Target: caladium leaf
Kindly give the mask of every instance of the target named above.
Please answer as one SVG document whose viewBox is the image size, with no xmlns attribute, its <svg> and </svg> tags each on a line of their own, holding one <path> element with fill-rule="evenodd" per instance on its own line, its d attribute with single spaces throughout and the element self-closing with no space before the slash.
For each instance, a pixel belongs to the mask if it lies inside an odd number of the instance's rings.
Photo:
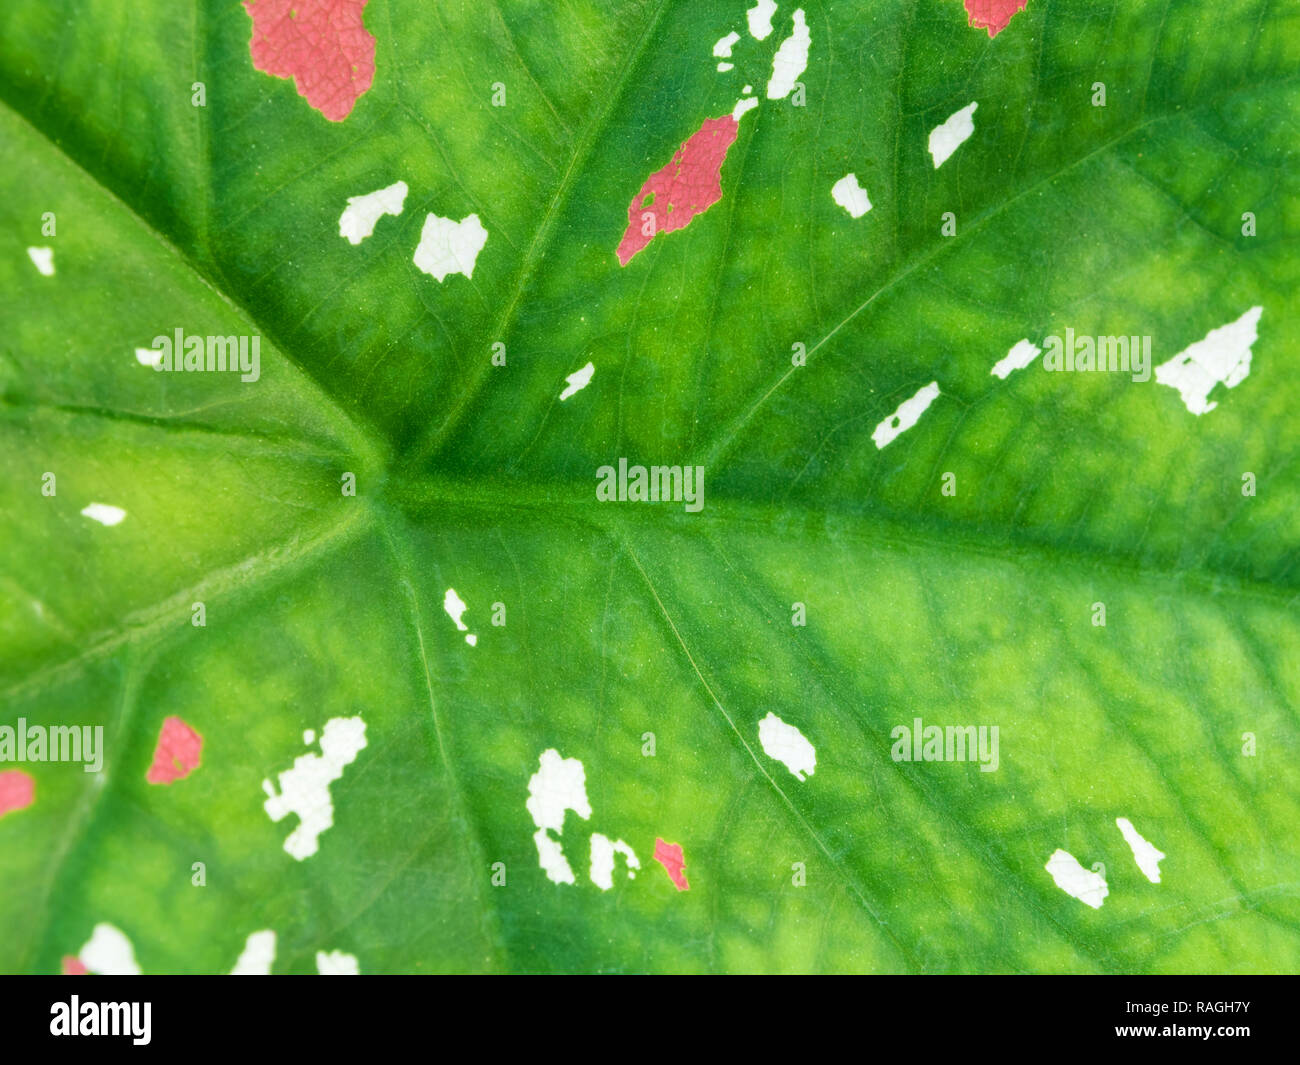
<svg viewBox="0 0 1300 1065">
<path fill-rule="evenodd" d="M 778 2 L 311 3 L 247 5 L 269 26 L 258 45 L 246 6 L 149 0 L 8 0 L 0 17 L 0 311 L 0 507 L 0 745 L 0 969 L 31 972 L 752 971 L 1048 972 L 1293 971 L 1300 965 L 1297 554 L 1296 127 L 1300 20 L 1273 3 Z M 1120 337 L 1130 372 L 1080 369 Z M 699 130 L 719 131 L 726 151 L 686 151 Z M 351 32 L 331 45 L 283 20 Z M 641 466 L 670 501 L 641 501 Z"/>
</svg>

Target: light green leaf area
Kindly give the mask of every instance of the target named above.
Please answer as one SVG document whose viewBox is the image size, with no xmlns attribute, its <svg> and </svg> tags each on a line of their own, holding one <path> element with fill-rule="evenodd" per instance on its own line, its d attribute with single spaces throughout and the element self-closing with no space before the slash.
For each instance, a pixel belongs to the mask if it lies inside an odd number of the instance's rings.
<svg viewBox="0 0 1300 1065">
<path fill-rule="evenodd" d="M 0 970 L 55 973 L 103 921 L 124 931 L 144 972 L 229 972 L 252 931 L 277 932 L 276 972 L 315 972 L 317 951 L 354 953 L 362 971 L 1279 972 L 1300 969 L 1300 502 L 1297 113 L 1300 108 L 1300 11 L 1277 2 L 1032 0 L 995 39 L 969 27 L 958 0 L 805 1 L 812 42 L 802 106 L 763 95 L 794 5 L 782 1 L 766 42 L 746 33 L 745 0 L 559 0 L 555 3 L 370 0 L 364 22 L 377 41 L 375 82 L 343 123 L 328 122 L 285 81 L 253 69 L 249 17 L 237 2 L 6 0 L 0 22 L 0 723 L 103 725 L 105 768 L 29 762 L 36 802 L 0 817 Z M 1171 387 L 1117 373 L 989 372 L 1017 341 L 1056 335 L 1149 335 L 1158 364 L 1258 305 L 1263 309 L 1248 375 L 1197 417 Z M 614 256 L 634 193 L 706 119 L 729 114 L 747 83 L 759 96 L 721 170 L 722 200 L 621 267 Z M 297 818 L 271 822 L 262 786 L 309 751 L 302 733 L 352 715 L 365 719 L 367 745 L 331 786 L 333 823 L 302 862 L 283 849 Z M 527 786 L 549 748 L 582 762 L 592 813 L 555 833 L 577 882 L 554 884 L 540 867 Z M 133 351 L 174 331 L 261 337 L 261 376 L 152 372 Z M 596 500 L 597 468 L 618 461 L 705 467 L 704 507 Z M 999 728 L 999 763 L 894 760 L 891 731 L 914 722 Z M 489 235 L 472 274 L 435 281 L 411 261 L 427 214 L 480 217 Z M 202 765 L 170 786 L 145 782 L 163 720 L 172 715 L 203 735 Z M 355 247 L 337 232 L 346 200 L 400 180 L 410 187 L 404 211 Z M 773 712 L 815 747 L 816 770 L 801 781 L 760 744 L 758 725 Z M 1043 867 L 1057 848 L 1104 872 L 1109 894 L 1097 910 L 1064 892 Z M 627 842 L 641 867 L 603 891 L 588 875 L 591 834 Z M 975 100 L 974 133 L 938 170 L 926 149 L 930 130 Z M 942 391 L 918 423 L 880 450 L 873 429 L 930 380 Z M 1158 885 L 1145 878 L 1115 823 L 1122 816 L 1164 854 Z M 653 855 L 657 838 L 683 846 L 690 889 L 679 892 Z M 852 220 L 829 190 L 852 171 L 874 206 Z M 472 647 L 442 607 L 448 587 L 464 600 Z M 718 73 L 712 44 L 735 29 L 734 72 Z M 566 377 L 590 361 L 592 383 L 561 403 Z M 127 512 L 113 527 L 81 515 L 93 501 Z M 35 270 L 31 246 L 54 249 L 54 276 Z"/>
</svg>

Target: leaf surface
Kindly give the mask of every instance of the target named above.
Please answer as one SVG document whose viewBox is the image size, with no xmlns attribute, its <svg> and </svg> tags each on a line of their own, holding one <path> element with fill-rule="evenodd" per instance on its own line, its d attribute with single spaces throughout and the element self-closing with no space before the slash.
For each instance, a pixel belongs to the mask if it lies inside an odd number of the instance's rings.
<svg viewBox="0 0 1300 1065">
<path fill-rule="evenodd" d="M 1300 14 L 1277 3 L 1031 3 L 991 40 L 956 0 L 809 4 L 804 106 L 763 96 L 794 7 L 782 2 L 765 42 L 746 33 L 745 4 L 369 1 L 363 22 L 375 41 L 375 81 L 340 123 L 252 64 L 250 19 L 239 4 L 9 0 L 0 19 L 0 320 L 0 724 L 103 726 L 104 770 L 31 762 L 36 801 L 0 817 L 0 969 L 52 973 L 105 921 L 125 931 L 145 972 L 228 972 L 253 931 L 277 932 L 276 972 L 315 972 L 317 951 L 355 954 L 362 971 L 1238 972 L 1300 968 L 1300 705 L 1297 180 Z M 1149 335 L 1159 364 L 1256 306 L 1263 308 L 1249 374 L 1197 417 L 1170 387 L 1116 373 L 989 372 L 1018 341 L 1057 335 Z M 748 83 L 758 96 L 721 168 L 722 199 L 621 266 L 615 255 L 635 193 L 706 119 L 729 114 Z M 367 743 L 331 786 L 333 820 L 310 859 L 291 858 L 263 793 L 333 718 L 363 717 Z M 582 761 L 591 818 L 569 812 L 559 840 L 577 883 L 553 884 L 539 864 L 527 790 L 545 749 Z M 261 376 L 151 372 L 133 353 L 173 331 L 261 337 Z M 618 462 L 704 467 L 704 507 L 597 501 L 597 469 Z M 999 727 L 999 765 L 894 760 L 894 729 L 923 724 Z M 479 219 L 489 235 L 472 271 L 436 281 L 412 262 L 426 215 Z M 174 715 L 203 736 L 201 765 L 167 786 L 146 782 L 161 727 Z M 338 235 L 347 198 L 407 182 L 405 209 L 356 246 Z M 1095 911 L 1059 889 L 1043 866 L 1057 848 L 1104 868 L 1110 894 Z M 757 724 L 774 712 L 816 748 L 816 769 L 802 781 L 763 749 Z M 592 833 L 629 844 L 641 868 L 604 891 L 588 875 Z M 872 431 L 931 380 L 941 391 L 917 423 L 880 449 Z M 974 101 L 974 134 L 936 169 L 929 132 Z M 1123 817 L 1165 854 L 1159 885 L 1142 875 L 1115 820 Z M 830 192 L 853 172 L 872 209 L 852 219 Z M 687 891 L 654 858 L 657 839 L 682 846 Z M 717 71 L 713 43 L 735 29 L 734 71 Z M 112 528 L 81 515 L 95 501 L 127 512 Z M 591 383 L 560 402 L 566 379 L 590 361 Z M 35 270 L 30 246 L 53 247 L 54 276 Z M 460 631 L 442 605 L 451 588 L 467 606 Z"/>
</svg>

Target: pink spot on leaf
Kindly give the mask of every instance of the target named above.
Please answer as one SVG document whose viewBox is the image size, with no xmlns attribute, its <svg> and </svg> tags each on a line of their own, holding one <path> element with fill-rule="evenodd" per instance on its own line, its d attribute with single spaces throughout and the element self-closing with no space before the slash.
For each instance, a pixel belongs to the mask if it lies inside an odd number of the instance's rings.
<svg viewBox="0 0 1300 1065">
<path fill-rule="evenodd" d="M 649 177 L 631 202 L 628 211 L 629 223 L 616 252 L 623 267 L 660 232 L 672 232 L 682 228 L 722 197 L 720 170 L 730 147 L 737 137 L 739 125 L 730 114 L 718 118 L 705 120 L 700 129 L 685 142 L 667 165 Z"/>
<path fill-rule="evenodd" d="M 67 975 L 86 975 L 90 972 L 83 962 L 78 958 L 74 956 L 63 956 L 61 967 L 62 974 Z"/>
<path fill-rule="evenodd" d="M 363 26 L 362 14 L 368 0 L 242 0 L 254 23 L 250 49 L 255 68 L 276 77 L 293 78 L 299 94 L 331 121 L 340 122 L 349 115 L 357 99 L 371 87 L 375 70 L 375 39 Z"/>
<path fill-rule="evenodd" d="M 35 792 L 35 781 L 26 771 L 13 769 L 0 772 L 0 817 L 12 812 L 26 808 L 34 802 Z"/>
<path fill-rule="evenodd" d="M 199 766 L 203 738 L 179 717 L 171 716 L 164 721 L 155 750 L 153 762 L 147 774 L 146 780 L 152 784 L 169 784 L 188 775 L 191 771 Z"/>
<path fill-rule="evenodd" d="M 1007 26 L 1013 16 L 1025 8 L 1027 0 L 965 0 L 964 6 L 968 16 L 968 24 L 975 28 L 987 28 L 990 37 L 994 37 Z"/>
<path fill-rule="evenodd" d="M 689 890 L 689 885 L 684 870 L 684 857 L 682 847 L 678 844 L 669 844 L 657 837 L 653 858 L 663 865 L 678 891 Z"/>
</svg>

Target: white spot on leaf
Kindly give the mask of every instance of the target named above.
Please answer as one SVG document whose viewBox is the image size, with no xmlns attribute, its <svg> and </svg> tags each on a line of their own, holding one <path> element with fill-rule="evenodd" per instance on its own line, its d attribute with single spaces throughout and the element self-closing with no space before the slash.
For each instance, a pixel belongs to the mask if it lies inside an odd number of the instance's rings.
<svg viewBox="0 0 1300 1065">
<path fill-rule="evenodd" d="M 815 773 L 816 758 L 814 747 L 795 726 L 789 725 L 772 712 L 759 722 L 758 731 L 760 744 L 765 754 L 774 759 L 783 763 L 798 780 L 805 781 L 805 774 Z"/>
<path fill-rule="evenodd" d="M 576 878 L 568 862 L 558 841 L 550 836 L 545 829 L 538 829 L 534 836 L 534 841 L 538 851 L 540 866 L 546 874 L 548 879 L 557 884 L 576 884 Z"/>
<path fill-rule="evenodd" d="M 1159 862 L 1167 856 L 1141 836 L 1127 818 L 1117 817 L 1116 823 L 1133 853 L 1135 861 L 1141 871 L 1151 883 L 1161 883 Z"/>
<path fill-rule="evenodd" d="M 740 37 L 739 33 L 732 31 L 717 41 L 713 47 L 712 53 L 714 57 L 727 59 L 731 58 L 733 45 L 739 41 Z"/>
<path fill-rule="evenodd" d="M 591 838 L 590 879 L 603 890 L 608 892 L 612 887 L 616 853 L 621 853 L 625 857 L 629 879 L 635 879 L 635 871 L 640 868 L 639 860 L 632 849 L 622 840 L 612 841 L 600 833 L 594 833 Z"/>
<path fill-rule="evenodd" d="M 1028 367 L 1040 353 L 1040 349 L 1027 339 L 1022 339 L 1015 344 L 1006 355 L 993 366 L 991 374 L 1005 380 L 1011 372 Z"/>
<path fill-rule="evenodd" d="M 359 965 L 357 956 L 336 950 L 328 953 L 318 951 L 315 956 L 317 970 L 319 975 L 360 975 Z"/>
<path fill-rule="evenodd" d="M 1190 412 L 1199 416 L 1216 408 L 1218 402 L 1208 402 L 1208 395 L 1215 385 L 1221 383 L 1228 388 L 1233 388 L 1248 376 L 1251 364 L 1251 349 L 1258 336 L 1257 327 L 1263 310 L 1262 306 L 1254 306 L 1235 321 L 1211 331 L 1203 338 L 1155 369 L 1155 378 L 1157 382 L 1176 389 Z"/>
<path fill-rule="evenodd" d="M 592 812 L 585 790 L 585 771 L 581 761 L 575 758 L 562 758 L 558 750 L 551 748 L 543 752 L 539 760 L 539 770 L 529 779 L 529 797 L 525 806 L 537 827 L 558 832 L 562 830 L 566 811 L 572 810 L 585 820 L 590 818 Z"/>
<path fill-rule="evenodd" d="M 386 214 L 398 216 L 402 213 L 408 188 L 404 181 L 399 181 L 391 185 L 368 194 L 349 197 L 345 208 L 339 220 L 339 234 L 356 246 L 372 234 L 378 219 Z"/>
<path fill-rule="evenodd" d="M 467 277 L 472 277 L 477 257 L 489 236 L 475 213 L 458 222 L 429 213 L 424 224 L 420 241 L 413 258 L 415 265 L 422 271 L 434 277 L 440 282 L 449 274 L 460 273 Z"/>
<path fill-rule="evenodd" d="M 878 449 L 882 449 L 903 432 L 915 425 L 921 416 L 940 393 L 937 382 L 932 382 L 922 388 L 912 397 L 901 404 L 893 414 L 885 419 L 877 426 L 872 435 Z"/>
<path fill-rule="evenodd" d="M 594 373 L 594 363 L 588 362 L 585 366 L 566 377 L 567 387 L 559 394 L 559 400 L 563 401 L 587 386 L 591 380 Z"/>
<path fill-rule="evenodd" d="M 263 806 L 273 822 L 278 822 L 290 814 L 297 814 L 301 821 L 284 842 L 284 849 L 299 862 L 315 854 L 319 848 L 319 836 L 333 825 L 333 808 L 329 785 L 341 778 L 345 767 L 355 761 L 357 754 L 366 747 L 365 724 L 360 716 L 345 718 L 332 718 L 325 724 L 321 738 L 321 754 L 310 753 L 296 757 L 292 768 L 278 774 L 280 794 L 276 792 L 269 779 L 263 781 L 263 788 L 268 797 Z"/>
<path fill-rule="evenodd" d="M 554 747 L 541 753 L 538 770 L 529 780 L 526 807 L 537 829 L 534 837 L 541 867 L 552 882 L 574 884 L 576 879 L 563 853 L 558 841 L 550 836 L 550 832 L 561 833 L 567 810 L 572 810 L 585 820 L 590 818 L 592 812 L 585 789 L 585 770 L 580 760 L 572 758 L 564 759 Z"/>
<path fill-rule="evenodd" d="M 854 218 L 859 218 L 872 208 L 866 191 L 859 183 L 854 173 L 850 173 L 838 180 L 832 187 L 831 194 L 835 202 L 842 207 Z"/>
<path fill-rule="evenodd" d="M 119 507 L 107 504 L 92 502 L 79 512 L 84 516 L 105 526 L 114 526 L 120 523 L 126 516 L 126 511 Z"/>
<path fill-rule="evenodd" d="M 978 106 L 977 102 L 973 102 L 951 115 L 943 124 L 930 131 L 928 147 L 936 170 L 941 165 L 974 133 L 973 115 Z"/>
<path fill-rule="evenodd" d="M 1100 874 L 1084 868 L 1072 855 L 1061 849 L 1056 849 L 1044 867 L 1051 875 L 1057 886 L 1068 894 L 1095 909 L 1099 909 L 1108 893 L 1108 888 L 1104 877 Z"/>
<path fill-rule="evenodd" d="M 459 631 L 467 632 L 465 639 L 470 646 L 476 646 L 477 640 L 476 634 L 468 633 L 468 627 L 463 621 L 463 617 L 468 605 L 462 601 L 454 589 L 449 587 L 446 591 L 444 598 L 444 610 L 453 621 Z"/>
<path fill-rule="evenodd" d="M 27 254 L 40 274 L 47 277 L 54 275 L 55 269 L 53 260 L 54 254 L 53 249 L 48 247 L 27 247 Z"/>
<path fill-rule="evenodd" d="M 91 937 L 79 952 L 78 957 L 82 964 L 92 973 L 100 975 L 141 975 L 141 970 L 135 958 L 131 942 L 121 930 L 109 923 L 100 923 L 93 928 Z"/>
<path fill-rule="evenodd" d="M 777 3 L 773 0 L 757 0 L 755 6 L 746 12 L 748 27 L 751 36 L 760 41 L 765 40 L 773 31 L 772 19 L 777 9 Z"/>
<path fill-rule="evenodd" d="M 248 936 L 244 947 L 230 975 L 269 975 L 276 955 L 276 933 L 272 930 L 264 930 L 252 933 Z"/>
<path fill-rule="evenodd" d="M 804 72 L 807 66 L 811 37 L 802 9 L 796 9 L 793 15 L 793 29 L 791 35 L 782 42 L 773 59 L 773 72 L 768 84 L 766 94 L 768 99 L 784 99 L 793 89 L 795 83 Z"/>
<path fill-rule="evenodd" d="M 467 605 L 459 596 L 454 589 L 449 587 L 445 592 L 444 601 L 444 609 L 459 630 L 466 631 L 467 627 L 462 620 L 464 614 L 467 609 Z"/>
</svg>

